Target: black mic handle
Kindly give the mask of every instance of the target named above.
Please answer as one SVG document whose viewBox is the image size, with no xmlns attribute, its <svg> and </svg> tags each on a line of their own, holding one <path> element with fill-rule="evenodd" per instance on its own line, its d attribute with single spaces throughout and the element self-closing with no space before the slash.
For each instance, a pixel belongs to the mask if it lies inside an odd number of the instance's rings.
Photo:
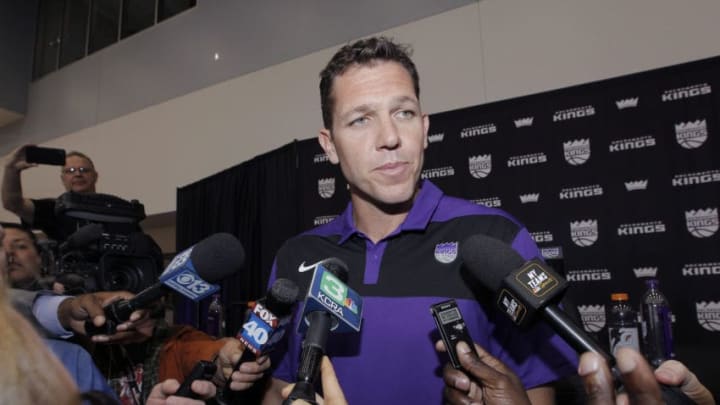
<svg viewBox="0 0 720 405">
<path fill-rule="evenodd" d="M 296 399 L 300 399 L 316 405 L 314 385 L 319 375 L 321 363 L 327 338 L 333 323 L 333 316 L 327 312 L 323 311 L 315 311 L 308 314 L 306 317 L 309 324 L 303 344 L 298 371 L 297 381 L 287 400 L 282 404 L 289 404 Z"/>
<path fill-rule="evenodd" d="M 111 304 L 104 309 L 104 313 L 106 320 L 104 324 L 100 326 L 95 326 L 91 319 L 85 322 L 85 331 L 87 336 L 93 336 L 101 334 L 110 335 L 115 333 L 118 325 L 129 319 L 131 313 L 136 309 L 129 300 L 122 299 Z"/>
<path fill-rule="evenodd" d="M 227 402 L 231 404 L 238 403 L 239 398 L 244 395 L 244 391 L 233 391 L 230 387 L 232 380 L 232 373 L 238 370 L 242 363 L 251 361 L 255 361 L 256 357 L 254 353 L 246 347 L 237 363 L 234 365 L 232 370 L 224 386 L 222 396 Z"/>
<path fill-rule="evenodd" d="M 584 352 L 589 351 L 599 354 L 607 361 L 611 369 L 615 367 L 615 358 L 602 347 L 582 329 L 561 309 L 552 303 L 540 310 L 544 318 L 554 326 L 554 330 L 569 344 L 580 354 Z"/>
<path fill-rule="evenodd" d="M 297 381 L 293 389 L 288 398 L 283 401 L 281 405 L 291 405 L 294 401 L 299 399 L 304 401 L 312 405 L 317 405 L 317 402 L 315 398 L 315 390 L 313 384 L 307 381 Z"/>
<path fill-rule="evenodd" d="M 331 328 L 333 321 L 332 315 L 324 311 L 315 311 L 307 314 L 307 320 L 309 324 L 303 343 L 303 347 L 298 370 L 298 381 L 306 381 L 313 385 L 316 382 L 320 371 L 320 366 L 325 349 L 325 344 Z"/>
</svg>

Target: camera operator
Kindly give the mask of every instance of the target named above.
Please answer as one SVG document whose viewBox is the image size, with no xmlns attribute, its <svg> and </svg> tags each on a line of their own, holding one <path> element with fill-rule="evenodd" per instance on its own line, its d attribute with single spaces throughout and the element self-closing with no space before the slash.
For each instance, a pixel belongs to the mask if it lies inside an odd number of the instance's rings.
<svg viewBox="0 0 720 405">
<path fill-rule="evenodd" d="M 54 275 L 65 287 L 64 293 L 73 295 L 105 290 L 125 290 L 137 293 L 154 282 L 163 264 L 161 249 L 149 235 L 143 233 L 139 223 L 145 216 L 143 205 L 136 201 L 128 202 L 112 195 L 95 193 L 98 174 L 91 159 L 85 154 L 75 151 L 65 154 L 60 176 L 66 192 L 58 198 L 28 199 L 23 196 L 20 176 L 22 171 L 38 165 L 27 160 L 36 161 L 30 154 L 32 145 L 23 145 L 14 151 L 6 161 L 2 187 L 2 198 L 4 207 L 19 216 L 24 223 L 34 229 L 40 229 L 59 246 Z M 47 164 L 62 164 L 64 151 L 60 150 L 60 159 L 47 160 Z"/>
<path fill-rule="evenodd" d="M 31 199 L 25 198 L 22 191 L 21 172 L 29 168 L 36 167 L 37 163 L 30 163 L 26 161 L 25 150 L 29 145 L 23 145 L 14 151 L 6 161 L 2 186 L 2 200 L 4 208 L 18 215 L 23 222 L 36 229 L 41 229 L 49 238 L 60 241 L 65 239 L 60 221 L 56 218 L 54 210 L 55 204 L 55 199 Z M 66 191 L 72 191 L 78 193 L 95 193 L 98 174 L 91 159 L 83 153 L 73 151 L 66 154 L 66 160 L 60 174 L 61 180 Z"/>
</svg>

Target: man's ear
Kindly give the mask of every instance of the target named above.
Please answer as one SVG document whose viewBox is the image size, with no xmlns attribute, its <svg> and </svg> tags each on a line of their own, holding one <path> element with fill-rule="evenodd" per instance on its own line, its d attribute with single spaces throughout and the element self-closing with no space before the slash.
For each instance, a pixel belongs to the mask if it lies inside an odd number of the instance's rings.
<svg viewBox="0 0 720 405">
<path fill-rule="evenodd" d="M 324 128 L 319 131 L 318 140 L 321 146 L 327 155 L 331 163 L 338 164 L 339 160 L 332 137 L 331 131 L 325 128 Z"/>
</svg>

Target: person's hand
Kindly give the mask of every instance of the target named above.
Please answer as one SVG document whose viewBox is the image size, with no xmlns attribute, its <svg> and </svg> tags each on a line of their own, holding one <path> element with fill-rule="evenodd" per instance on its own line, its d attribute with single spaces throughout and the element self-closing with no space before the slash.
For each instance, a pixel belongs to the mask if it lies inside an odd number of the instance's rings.
<svg viewBox="0 0 720 405">
<path fill-rule="evenodd" d="M 522 383 L 515 373 L 499 360 L 491 355 L 478 345 L 474 345 L 477 352 L 477 356 L 464 341 L 460 341 L 457 345 L 458 358 L 465 371 L 456 369 L 450 364 L 446 364 L 442 374 L 445 382 L 444 396 L 448 404 L 486 404 L 491 405 L 496 404 L 529 405 L 530 401 Z M 437 341 L 435 349 L 444 353 L 446 350 L 443 341 Z"/>
<path fill-rule="evenodd" d="M 174 379 L 168 379 L 154 386 L 148 397 L 146 404 L 149 405 L 205 405 L 205 400 L 214 397 L 216 393 L 216 388 L 214 384 L 208 381 L 202 380 L 197 380 L 192 383 L 191 388 L 193 392 L 201 396 L 204 400 L 197 400 L 189 398 L 172 396 L 180 387 L 180 383 Z"/>
<path fill-rule="evenodd" d="M 677 387 L 698 405 L 715 405 L 715 401 L 712 394 L 685 365 L 678 361 L 674 360 L 669 360 L 662 363 L 654 372 L 655 377 L 657 381 L 665 385 Z"/>
<path fill-rule="evenodd" d="M 236 371 L 232 371 L 234 366 L 240 359 L 246 347 L 238 340 L 234 338 L 228 338 L 226 342 L 219 352 L 216 361 L 218 367 L 218 371 L 222 373 L 222 377 L 226 380 L 231 378 L 230 389 L 234 391 L 240 391 L 248 389 L 264 375 L 265 371 L 270 368 L 271 362 L 267 356 L 262 356 L 253 361 L 249 361 L 242 363 Z"/>
<path fill-rule="evenodd" d="M 587 404 L 596 405 L 614 404 L 657 405 L 664 404 L 660 387 L 650 366 L 640 353 L 631 349 L 623 347 L 618 349 L 615 354 L 616 363 L 624 388 L 623 393 L 616 393 L 613 378 L 607 362 L 600 355 L 590 352 L 583 353 L 580 358 L 578 373 L 582 379 L 587 396 Z"/>
<path fill-rule="evenodd" d="M 65 299 L 58 308 L 58 318 L 62 326 L 66 329 L 70 329 L 79 334 L 86 334 L 85 327 L 85 321 L 91 321 L 96 327 L 101 327 L 106 321 L 104 307 L 118 300 L 131 298 L 135 295 L 126 291 L 110 291 L 85 294 Z M 97 335 L 91 337 L 94 342 L 118 343 L 130 343 L 144 340 L 151 335 L 155 320 L 149 319 L 149 312 L 145 310 L 139 310 L 132 313 L 129 320 L 118 325 L 116 333 L 111 335 Z"/>
<path fill-rule="evenodd" d="M 27 144 L 21 146 L 14 150 L 12 154 L 6 159 L 5 164 L 5 169 L 13 169 L 19 172 L 28 168 L 35 167 L 39 165 L 35 163 L 28 163 L 26 160 L 26 155 L 25 151 L 28 146 L 36 146 L 31 144 Z"/>
<path fill-rule="evenodd" d="M 320 370 L 322 387 L 325 398 L 318 402 L 319 404 L 330 405 L 348 405 L 347 401 L 337 379 L 333 366 L 327 356 L 323 356 Z M 287 399 L 295 385 L 291 384 L 286 386 L 282 390 L 282 398 Z M 291 405 L 300 405 L 309 404 L 305 401 L 301 400 L 294 400 Z"/>
</svg>

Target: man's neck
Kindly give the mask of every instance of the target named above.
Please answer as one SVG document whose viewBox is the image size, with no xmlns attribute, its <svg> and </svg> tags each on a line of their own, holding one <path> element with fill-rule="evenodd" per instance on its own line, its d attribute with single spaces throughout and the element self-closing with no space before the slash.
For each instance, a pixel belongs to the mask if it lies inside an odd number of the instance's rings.
<svg viewBox="0 0 720 405">
<path fill-rule="evenodd" d="M 413 200 L 409 201 L 405 203 L 391 206 L 381 206 L 354 195 L 352 196 L 353 210 L 352 214 L 355 227 L 374 243 L 378 242 L 396 230 L 406 219 L 413 204 Z"/>
</svg>

